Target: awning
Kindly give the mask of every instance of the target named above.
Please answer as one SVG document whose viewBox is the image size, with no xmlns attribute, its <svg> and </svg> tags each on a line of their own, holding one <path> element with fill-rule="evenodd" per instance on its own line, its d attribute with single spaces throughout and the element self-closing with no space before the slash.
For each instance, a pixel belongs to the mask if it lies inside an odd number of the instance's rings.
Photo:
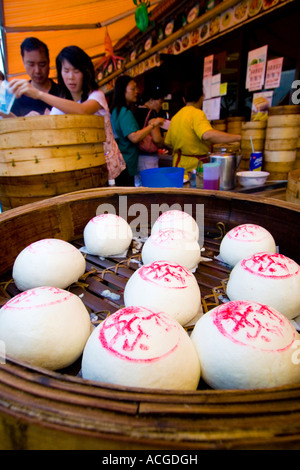
<svg viewBox="0 0 300 470">
<path fill-rule="evenodd" d="M 1 14 L 2 19 L 1 26 L 4 54 L 4 62 L 6 75 L 9 80 L 14 77 L 27 78 L 25 73 L 20 51 L 20 45 L 25 38 L 31 36 L 37 37 L 48 45 L 50 56 L 50 76 L 55 77 L 55 58 L 63 47 L 75 44 L 85 50 L 95 63 L 105 53 L 104 44 L 105 29 L 107 28 L 113 46 L 130 32 L 136 26 L 135 19 L 136 6 L 133 0 L 42 0 L 0 0 Z M 149 12 L 159 4 L 167 2 L 169 0 L 151 0 L 148 10 Z"/>
</svg>

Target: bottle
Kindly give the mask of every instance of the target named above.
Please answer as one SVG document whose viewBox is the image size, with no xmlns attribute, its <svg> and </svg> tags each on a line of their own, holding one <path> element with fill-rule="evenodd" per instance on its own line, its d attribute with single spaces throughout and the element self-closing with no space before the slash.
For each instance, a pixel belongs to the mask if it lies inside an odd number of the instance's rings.
<svg viewBox="0 0 300 470">
<path fill-rule="evenodd" d="M 203 162 L 200 160 L 199 160 L 196 172 L 196 187 L 202 189 L 203 189 Z"/>
</svg>

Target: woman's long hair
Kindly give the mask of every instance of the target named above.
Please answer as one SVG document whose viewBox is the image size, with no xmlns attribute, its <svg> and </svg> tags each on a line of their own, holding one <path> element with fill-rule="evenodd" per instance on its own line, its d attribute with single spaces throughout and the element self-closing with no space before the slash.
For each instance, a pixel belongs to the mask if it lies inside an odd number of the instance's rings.
<svg viewBox="0 0 300 470">
<path fill-rule="evenodd" d="M 83 88 L 81 98 L 82 102 L 86 101 L 90 93 L 95 90 L 99 88 L 95 78 L 95 72 L 93 64 L 90 58 L 82 49 L 77 46 L 68 46 L 61 50 L 56 59 L 57 77 L 58 82 L 61 87 L 62 91 L 62 97 L 72 100 L 72 96 L 65 84 L 61 74 L 63 61 L 66 60 L 74 67 L 79 70 L 83 73 Z"/>
<path fill-rule="evenodd" d="M 133 80 L 130 76 L 126 75 L 122 75 L 117 78 L 117 79 L 115 83 L 112 100 L 111 102 L 110 111 L 112 112 L 115 107 L 118 115 L 122 107 L 128 107 L 127 104 L 125 97 L 125 94 L 128 83 Z"/>
</svg>

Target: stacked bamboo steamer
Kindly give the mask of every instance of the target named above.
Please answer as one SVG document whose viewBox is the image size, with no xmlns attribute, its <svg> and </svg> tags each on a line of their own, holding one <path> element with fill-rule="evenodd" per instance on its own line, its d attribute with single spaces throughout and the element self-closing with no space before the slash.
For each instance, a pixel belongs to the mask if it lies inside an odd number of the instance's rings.
<svg viewBox="0 0 300 470">
<path fill-rule="evenodd" d="M 79 170 L 91 167 L 96 167 L 102 164 L 106 164 L 104 155 L 103 144 L 105 140 L 104 121 L 103 117 L 92 115 L 48 115 L 46 116 L 20 117 L 13 119 L 4 119 L 0 121 L 0 135 L 1 139 L 0 158 L 0 177 L 11 177 L 63 172 L 73 170 Z"/>
<path fill-rule="evenodd" d="M 49 115 L 46 116 L 20 117 L 0 120 L 0 198 L 3 211 L 7 210 L 26 204 L 69 192 L 107 185 L 108 173 L 103 145 L 105 141 L 104 118 L 100 116 L 90 115 Z"/>
<path fill-rule="evenodd" d="M 288 173 L 288 178 L 286 194 L 286 199 L 288 202 L 292 202 L 300 205 L 300 169 L 296 169 Z"/>
<path fill-rule="evenodd" d="M 271 107 L 269 110 L 268 124 L 267 125 L 264 152 L 264 170 L 270 173 L 269 180 L 276 180 L 287 179 L 289 171 L 293 170 L 296 158 L 299 133 L 300 119 L 300 106 L 292 105 L 285 106 Z"/>
<path fill-rule="evenodd" d="M 299 131 L 299 135 L 297 143 L 296 155 L 296 159 L 294 163 L 294 169 L 300 169 L 300 128 Z"/>
<path fill-rule="evenodd" d="M 266 129 L 267 125 L 267 121 L 251 121 L 242 123 L 241 140 L 241 151 L 242 157 L 240 165 L 240 170 L 249 170 L 250 164 L 250 159 L 252 151 L 252 143 L 255 152 L 264 152 L 265 140 Z"/>
<path fill-rule="evenodd" d="M 226 119 L 220 119 L 218 120 L 213 120 L 212 123 L 212 127 L 217 130 L 219 130 L 225 132 L 226 132 L 227 129 L 226 124 Z"/>
<path fill-rule="evenodd" d="M 233 134 L 237 134 L 241 135 L 242 129 L 242 125 L 245 120 L 245 118 L 241 116 L 237 116 L 233 117 L 228 117 L 227 120 L 227 132 Z"/>
</svg>

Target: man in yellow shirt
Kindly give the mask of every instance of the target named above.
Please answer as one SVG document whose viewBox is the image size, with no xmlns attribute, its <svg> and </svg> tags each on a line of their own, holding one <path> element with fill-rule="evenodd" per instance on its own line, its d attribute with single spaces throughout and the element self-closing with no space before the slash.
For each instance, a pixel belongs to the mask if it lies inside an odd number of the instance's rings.
<svg viewBox="0 0 300 470">
<path fill-rule="evenodd" d="M 173 148 L 173 166 L 176 166 L 185 168 L 185 174 L 197 168 L 200 160 L 206 158 L 210 144 L 238 142 L 241 140 L 241 136 L 220 131 L 213 129 L 205 114 L 202 110 L 203 99 L 204 99 L 201 85 L 197 82 L 192 82 L 185 87 L 183 99 L 185 106 L 175 114 L 171 120 L 170 126 L 165 138 L 165 143 Z"/>
</svg>

